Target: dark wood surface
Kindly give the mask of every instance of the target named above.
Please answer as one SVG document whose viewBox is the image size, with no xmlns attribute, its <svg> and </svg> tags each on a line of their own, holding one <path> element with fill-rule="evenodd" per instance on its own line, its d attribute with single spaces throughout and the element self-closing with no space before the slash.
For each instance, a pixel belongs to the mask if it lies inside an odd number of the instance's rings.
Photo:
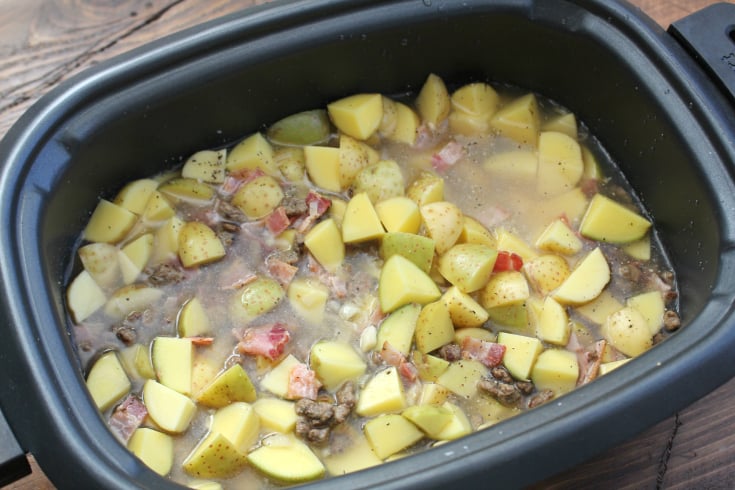
<svg viewBox="0 0 735 490">
<path fill-rule="evenodd" d="M 100 61 L 165 35 L 208 20 L 264 2 L 256 0 L 0 0 L 0 136 L 4 135 L 17 118 L 38 98 L 60 82 Z M 626 443 L 608 450 L 592 460 L 537 485 L 535 489 L 599 488 L 608 489 L 735 489 L 735 395 L 735 379 L 676 415 L 662 422 Z M 710 0 L 633 0 L 632 2 L 664 27 L 681 18 L 714 2 Z M 4 489 L 52 489 L 53 485 L 46 479 L 30 454 L 33 474 Z"/>
</svg>

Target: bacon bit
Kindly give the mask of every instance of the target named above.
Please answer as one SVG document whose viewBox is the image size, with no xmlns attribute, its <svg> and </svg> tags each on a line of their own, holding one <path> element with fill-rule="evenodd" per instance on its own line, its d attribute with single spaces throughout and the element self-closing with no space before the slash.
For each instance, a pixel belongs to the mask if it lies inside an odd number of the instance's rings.
<svg viewBox="0 0 735 490">
<path fill-rule="evenodd" d="M 404 359 L 397 367 L 399 374 L 405 379 L 413 383 L 418 377 L 418 368 L 408 360 Z"/>
<path fill-rule="evenodd" d="M 467 336 L 463 340 L 461 348 L 461 354 L 463 359 L 468 359 L 477 360 L 487 367 L 491 368 L 500 365 L 503 359 L 506 349 L 504 345 Z"/>
<path fill-rule="evenodd" d="M 241 354 L 258 355 L 274 360 L 278 358 L 283 354 L 286 345 L 290 339 L 290 334 L 283 323 L 278 322 L 273 324 L 250 328 L 246 329 L 237 347 Z"/>
<path fill-rule="evenodd" d="M 605 340 L 603 339 L 595 342 L 593 351 L 586 351 L 578 354 L 580 361 L 580 376 L 577 385 L 580 386 L 586 384 L 595 379 L 598 375 L 601 362 L 607 344 Z"/>
<path fill-rule="evenodd" d="M 493 272 L 512 271 L 520 271 L 523 265 L 523 261 L 522 257 L 515 253 L 506 251 L 498 251 L 497 257 L 494 265 Z"/>
<path fill-rule="evenodd" d="M 316 378 L 316 373 L 305 364 L 299 363 L 290 370 L 288 383 L 287 394 L 287 399 L 298 399 L 307 398 L 312 400 L 316 400 L 318 392 L 322 385 L 320 381 Z"/>
<path fill-rule="evenodd" d="M 190 337 L 190 339 L 193 345 L 198 346 L 208 346 L 212 345 L 214 341 L 214 337 Z"/>
<path fill-rule="evenodd" d="M 442 173 L 446 172 L 450 168 L 465 156 L 465 151 L 462 145 L 452 140 L 449 142 L 436 153 L 432 155 L 431 162 L 432 166 L 437 172 Z"/>
<path fill-rule="evenodd" d="M 284 206 L 279 206 L 272 212 L 268 216 L 265 220 L 266 228 L 270 231 L 273 236 L 276 236 L 287 229 L 291 222 L 287 215 Z"/>
<path fill-rule="evenodd" d="M 270 255 L 266 260 L 266 264 L 270 275 L 279 282 L 280 285 L 285 288 L 290 284 L 298 271 L 298 267 L 287 263 L 279 259 L 273 258 Z"/>
<path fill-rule="evenodd" d="M 235 194 L 243 184 L 242 180 L 232 175 L 228 175 L 225 179 L 220 188 L 222 195 L 229 196 Z"/>
<path fill-rule="evenodd" d="M 298 218 L 294 223 L 294 228 L 301 233 L 306 233 L 323 214 L 328 210 L 331 205 L 331 200 L 313 191 L 309 191 L 305 199 L 305 201 L 308 207 L 308 212 L 304 215 Z"/>
<path fill-rule="evenodd" d="M 418 376 L 418 369 L 399 351 L 392 346 L 389 342 L 385 341 L 379 354 L 383 361 L 387 364 L 396 367 L 400 375 L 412 382 L 416 380 Z"/>
<path fill-rule="evenodd" d="M 146 407 L 143 403 L 137 396 L 130 394 L 113 412 L 109 421 L 109 425 L 113 433 L 117 435 L 122 442 L 127 443 L 132 434 L 142 423 L 148 414 Z"/>
<path fill-rule="evenodd" d="M 592 178 L 588 178 L 583 180 L 580 184 L 580 188 L 584 195 L 589 198 L 593 197 L 598 191 L 598 183 L 597 179 Z"/>
</svg>

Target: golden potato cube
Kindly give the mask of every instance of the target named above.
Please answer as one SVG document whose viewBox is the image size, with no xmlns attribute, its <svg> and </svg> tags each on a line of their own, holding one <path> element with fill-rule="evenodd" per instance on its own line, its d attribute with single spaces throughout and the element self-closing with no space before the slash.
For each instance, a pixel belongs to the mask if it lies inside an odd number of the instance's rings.
<svg viewBox="0 0 735 490">
<path fill-rule="evenodd" d="M 98 409 L 103 412 L 110 408 L 113 404 L 121 399 L 128 394 L 131 388 L 131 383 L 123 368 L 115 351 L 109 351 L 101 356 L 94 364 L 87 377 L 86 382 L 87 387 Z"/>
<path fill-rule="evenodd" d="M 186 178 L 181 177 L 169 180 L 159 186 L 158 191 L 175 202 L 180 201 L 188 201 L 200 204 L 209 202 L 213 198 L 215 193 L 213 188 L 209 185 L 194 179 Z"/>
<path fill-rule="evenodd" d="M 212 417 L 210 431 L 216 433 L 220 433 L 228 439 L 238 451 L 244 454 L 257 442 L 260 429 L 260 420 L 252 405 L 241 401 L 238 401 L 225 406 L 217 410 Z"/>
<path fill-rule="evenodd" d="M 538 253 L 522 238 L 517 234 L 504 228 L 501 228 L 496 231 L 497 246 L 497 250 L 510 252 L 518 255 L 522 258 L 524 263 L 529 261 L 538 256 Z"/>
<path fill-rule="evenodd" d="M 329 272 L 334 272 L 343 262 L 345 255 L 345 248 L 341 233 L 334 220 L 329 217 L 316 225 L 305 235 L 304 244 L 309 251 L 320 264 Z"/>
<path fill-rule="evenodd" d="M 173 465 L 174 453 L 173 437 L 150 428 L 140 427 L 135 430 L 128 441 L 127 448 L 147 466 L 161 476 L 165 476 L 169 474 Z"/>
<path fill-rule="evenodd" d="M 166 261 L 178 255 L 179 245 L 179 237 L 181 230 L 185 223 L 178 216 L 173 216 L 160 227 L 156 231 L 154 237 L 154 247 L 153 256 L 150 260 L 154 263 L 158 263 Z"/>
<path fill-rule="evenodd" d="M 390 313 L 387 317 L 383 319 L 379 326 L 377 335 L 376 350 L 380 351 L 386 342 L 396 350 L 407 356 L 411 348 L 418 318 L 422 309 L 419 304 L 411 303 L 403 306 Z"/>
<path fill-rule="evenodd" d="M 525 145 L 536 146 L 537 144 L 540 123 L 538 102 L 534 94 L 528 94 L 518 98 L 503 106 L 495 113 L 491 119 L 491 126 L 501 134 L 501 135 Z"/>
<path fill-rule="evenodd" d="M 653 335 L 645 317 L 637 310 L 631 307 L 625 307 L 608 316 L 606 321 L 601 328 L 601 332 L 603 336 L 613 347 L 627 356 L 632 357 L 636 357 L 651 348 L 653 344 L 652 339 Z"/>
<path fill-rule="evenodd" d="M 83 235 L 84 239 L 94 242 L 116 243 L 122 240 L 132 228 L 138 218 L 136 214 L 118 205 L 101 198 L 92 214 L 84 230 Z"/>
<path fill-rule="evenodd" d="M 254 280 L 249 282 L 238 291 L 233 294 L 230 312 L 237 320 L 246 323 L 270 311 L 278 305 L 285 295 L 284 291 L 280 284 L 273 278 L 265 276 L 259 276 Z"/>
<path fill-rule="evenodd" d="M 364 168 L 358 173 L 353 182 L 353 194 L 367 193 L 372 203 L 377 203 L 381 201 L 395 197 L 403 196 L 405 184 L 402 171 L 398 165 L 394 160 L 379 160 L 379 161 Z"/>
<path fill-rule="evenodd" d="M 571 332 L 571 328 L 565 308 L 558 303 L 551 297 L 546 297 L 538 321 L 536 328 L 536 334 L 541 340 L 552 344 L 564 346 L 568 343 Z"/>
<path fill-rule="evenodd" d="M 580 147 L 576 140 L 563 133 L 551 131 L 544 131 L 540 133 L 538 147 L 538 163 L 536 189 L 540 196 L 551 197 L 573 189 L 579 182 L 583 174 L 584 166 Z"/>
<path fill-rule="evenodd" d="M 650 234 L 646 234 L 643 238 L 626 244 L 622 247 L 624 252 L 634 259 L 645 262 L 651 259 L 651 247 Z"/>
<path fill-rule="evenodd" d="M 439 271 L 445 279 L 465 293 L 472 293 L 484 287 L 489 280 L 493 270 L 497 256 L 497 250 L 482 244 L 463 243 L 454 245 L 450 249 L 440 256 L 437 265 Z"/>
<path fill-rule="evenodd" d="M 274 150 L 274 160 L 278 168 L 285 179 L 291 182 L 302 182 L 305 172 L 305 153 L 303 147 L 285 147 Z"/>
<path fill-rule="evenodd" d="M 651 226 L 651 222 L 619 203 L 601 194 L 596 194 L 590 202 L 579 228 L 580 233 L 585 237 L 595 240 L 613 243 L 628 243 L 641 239 L 647 232 Z"/>
<path fill-rule="evenodd" d="M 82 270 L 74 279 L 67 288 L 67 305 L 75 322 L 79 323 L 83 321 L 105 305 L 107 301 L 107 297 L 105 293 L 95 281 L 87 270 Z"/>
<path fill-rule="evenodd" d="M 533 289 L 543 296 L 546 295 L 561 285 L 567 278 L 570 274 L 571 270 L 566 260 L 562 256 L 551 254 L 545 254 L 537 257 L 525 263 L 522 267 L 522 271 L 525 275 Z"/>
<path fill-rule="evenodd" d="M 561 349 L 547 349 L 539 355 L 533 367 L 531 375 L 531 379 L 538 390 L 548 389 L 553 391 L 557 397 L 568 392 L 575 388 L 579 374 L 579 367 L 576 353 Z"/>
<path fill-rule="evenodd" d="M 547 227 L 537 239 L 535 245 L 538 248 L 550 252 L 568 255 L 573 255 L 579 252 L 582 248 L 582 242 L 577 236 L 562 219 L 554 219 Z"/>
<path fill-rule="evenodd" d="M 582 145 L 582 152 L 584 164 L 584 169 L 583 178 L 593 180 L 600 180 L 604 178 L 604 176 L 597 160 L 597 159 L 590 149 L 586 146 Z"/>
<path fill-rule="evenodd" d="M 396 414 L 385 414 L 370 420 L 364 425 L 364 432 L 367 439 L 374 452 L 379 459 L 384 459 L 397 453 L 413 445 L 424 437 L 424 433 L 420 430 L 411 422 L 403 416 Z"/>
<path fill-rule="evenodd" d="M 446 371 L 437 378 L 436 382 L 450 390 L 458 396 L 469 399 L 477 393 L 477 382 L 488 373 L 487 368 L 478 361 L 464 359 L 450 363 Z"/>
<path fill-rule="evenodd" d="M 575 309 L 576 312 L 585 318 L 599 325 L 603 325 L 609 315 L 623 308 L 624 305 L 617 300 L 609 291 L 605 290 L 596 298 L 585 304 L 577 306 Z"/>
<path fill-rule="evenodd" d="M 341 188 L 345 189 L 351 186 L 355 178 L 362 169 L 369 165 L 369 160 L 367 148 L 370 148 L 361 142 L 345 134 L 341 134 L 339 142 L 339 176 Z"/>
<path fill-rule="evenodd" d="M 451 107 L 450 97 L 446 87 L 442 79 L 433 73 L 428 76 L 421 89 L 415 101 L 418 112 L 423 121 L 434 126 L 438 126 L 442 121 L 448 117 Z"/>
<path fill-rule="evenodd" d="M 577 123 L 574 113 L 567 113 L 561 114 L 552 118 L 542 125 L 542 131 L 551 131 L 563 133 L 577 141 L 578 136 Z"/>
<path fill-rule="evenodd" d="M 322 323 L 327 301 L 329 297 L 329 289 L 323 284 L 310 278 L 296 278 L 288 285 L 287 295 L 289 299 L 289 304 L 299 317 L 314 325 L 318 325 Z"/>
<path fill-rule="evenodd" d="M 273 148 L 264 136 L 259 132 L 251 135 L 239 143 L 230 151 L 225 164 L 227 170 L 232 173 L 249 170 L 261 170 L 268 175 L 275 176 L 280 174 L 273 155 Z"/>
<path fill-rule="evenodd" d="M 510 182 L 528 185 L 536 182 L 539 159 L 537 155 L 534 151 L 526 150 L 513 150 L 507 152 L 494 154 L 484 161 L 483 167 L 493 178 L 505 180 Z"/>
<path fill-rule="evenodd" d="M 437 300 L 441 295 L 439 288 L 429 276 L 411 261 L 401 255 L 395 254 L 386 260 L 380 274 L 378 293 L 382 312 L 389 313 L 404 305 L 411 303 L 425 304 Z"/>
<path fill-rule="evenodd" d="M 421 310 L 416 320 L 414 335 L 417 349 L 422 353 L 426 354 L 439 348 L 453 341 L 455 332 L 451 317 L 447 306 L 444 301 L 439 300 L 425 305 Z"/>
<path fill-rule="evenodd" d="M 263 376 L 260 383 L 260 387 L 282 398 L 287 398 L 290 373 L 292 369 L 301 363 L 298 359 L 290 354 L 282 360 L 274 367 Z"/>
<path fill-rule="evenodd" d="M 204 307 L 201 302 L 197 297 L 193 297 L 183 305 L 177 317 L 177 331 L 181 337 L 197 337 L 208 333 L 211 328 L 211 323 L 208 315 Z"/>
<path fill-rule="evenodd" d="M 345 381 L 357 379 L 365 373 L 367 365 L 363 358 L 350 344 L 336 341 L 320 341 L 312 346 L 309 358 L 311 368 L 316 374 L 327 390 L 333 390 L 339 388 Z"/>
<path fill-rule="evenodd" d="M 490 131 L 490 115 L 474 115 L 457 110 L 452 110 L 448 117 L 450 133 L 459 134 L 467 136 L 487 135 Z"/>
<path fill-rule="evenodd" d="M 188 268 L 207 264 L 219 260 L 225 256 L 226 252 L 223 243 L 212 229 L 204 223 L 198 222 L 187 222 L 182 227 L 179 234 L 178 254 L 183 266 Z"/>
<path fill-rule="evenodd" d="M 182 467 L 187 474 L 201 478 L 225 478 L 230 477 L 241 471 L 247 464 L 247 456 L 242 453 L 222 434 L 218 432 L 209 432 L 190 453 L 182 463 Z"/>
<path fill-rule="evenodd" d="M 408 106 L 400 102 L 396 102 L 396 123 L 394 131 L 388 138 L 393 141 L 410 145 L 414 145 L 417 137 L 417 132 L 421 122 L 419 115 L 412 109 Z"/>
<path fill-rule="evenodd" d="M 441 255 L 448 251 L 457 241 L 462 231 L 464 224 L 464 217 L 461 210 L 454 204 L 447 201 L 438 201 L 420 206 L 420 213 L 427 231 L 428 236 L 434 240 L 436 252 Z"/>
<path fill-rule="evenodd" d="M 328 114 L 333 123 L 341 132 L 359 140 L 365 140 L 371 136 L 378 128 L 382 120 L 383 114 L 383 100 L 380 94 L 365 93 L 349 96 L 341 99 L 327 105 Z"/>
<path fill-rule="evenodd" d="M 355 410 L 358 415 L 368 417 L 386 413 L 395 412 L 403 410 L 407 405 L 402 382 L 396 368 L 391 366 L 374 374 L 368 381 L 360 393 Z"/>
<path fill-rule="evenodd" d="M 118 259 L 123 278 L 124 284 L 131 284 L 137 279 L 149 261 L 153 254 L 154 244 L 154 235 L 151 233 L 146 233 L 125 245 L 120 251 L 122 255 Z"/>
<path fill-rule="evenodd" d="M 112 293 L 104 307 L 104 311 L 106 315 L 113 319 L 121 320 L 134 311 L 143 311 L 160 299 L 163 293 L 159 288 L 149 287 L 142 283 L 137 283 L 126 286 L 124 286 Z"/>
<path fill-rule="evenodd" d="M 218 375 L 222 367 L 220 360 L 215 361 L 201 352 L 196 352 L 192 365 L 192 393 L 198 393 L 214 379 Z"/>
<path fill-rule="evenodd" d="M 286 146 L 299 146 L 311 144 L 318 144 L 325 143 L 329 140 L 331 132 L 331 127 L 326 109 L 314 109 L 291 114 L 277 121 L 268 127 L 266 134 L 267 139 L 275 145 Z"/>
<path fill-rule="evenodd" d="M 264 428 L 276 431 L 282 433 L 287 433 L 293 431 L 295 427 L 297 419 L 297 415 L 295 411 L 295 403 L 277 398 L 260 398 L 253 403 L 253 408 L 258 415 L 261 423 Z"/>
<path fill-rule="evenodd" d="M 398 110 L 397 107 L 397 103 L 388 97 L 382 95 L 383 114 L 378 128 L 378 132 L 380 136 L 388 138 L 394 133 L 397 125 L 398 116 L 397 115 Z"/>
<path fill-rule="evenodd" d="M 418 403 L 421 405 L 442 405 L 447 399 L 451 392 L 445 387 L 434 382 L 425 382 L 422 386 L 421 392 Z"/>
<path fill-rule="evenodd" d="M 196 400 L 199 404 L 213 408 L 221 408 L 236 402 L 253 402 L 256 398 L 256 390 L 247 373 L 240 364 L 234 364 L 214 378 L 210 383 L 197 393 Z"/>
<path fill-rule="evenodd" d="M 449 402 L 445 402 L 442 407 L 451 411 L 453 416 L 450 421 L 436 437 L 440 440 L 453 440 L 471 433 L 472 431 L 472 427 L 468 418 L 462 409 L 458 406 Z"/>
<path fill-rule="evenodd" d="M 665 304 L 661 292 L 657 290 L 639 294 L 629 298 L 626 302 L 626 306 L 631 307 L 639 311 L 643 316 L 648 324 L 650 333 L 654 335 L 660 330 L 663 325 L 663 318 L 665 310 Z"/>
<path fill-rule="evenodd" d="M 188 428 L 197 410 L 195 403 L 186 396 L 153 380 L 147 380 L 143 387 L 143 399 L 148 411 L 148 415 L 154 423 L 164 430 L 171 433 L 182 433 Z"/>
<path fill-rule="evenodd" d="M 631 359 L 624 359 L 603 363 L 601 363 L 599 369 L 598 374 L 601 376 L 610 372 L 627 363 Z"/>
<path fill-rule="evenodd" d="M 470 327 L 478 327 L 487 321 L 488 317 L 487 311 L 471 296 L 463 292 L 453 285 L 447 289 L 443 294 L 442 299 L 446 304 L 453 324 L 457 327 L 463 328 Z"/>
<path fill-rule="evenodd" d="M 479 115 L 491 116 L 497 109 L 499 102 L 499 97 L 496 91 L 490 85 L 481 82 L 477 82 L 464 85 L 451 94 L 451 102 L 452 108 L 472 115 Z"/>
<path fill-rule="evenodd" d="M 387 232 L 382 238 L 379 252 L 382 259 L 387 260 L 391 255 L 398 254 L 404 256 L 420 268 L 424 272 L 429 273 L 431 269 L 434 257 L 434 241 L 427 237 L 410 233 L 398 232 Z"/>
<path fill-rule="evenodd" d="M 538 338 L 521 335 L 505 332 L 499 332 L 497 342 L 505 346 L 506 350 L 503 359 L 503 364 L 515 379 L 527 381 L 530 377 L 531 371 L 535 363 L 537 358 L 543 349 L 541 342 Z"/>
<path fill-rule="evenodd" d="M 150 198 L 153 193 L 158 187 L 158 181 L 151 179 L 139 179 L 130 182 L 123 187 L 116 196 L 113 203 L 126 209 L 140 216 L 145 209 Z"/>
<path fill-rule="evenodd" d="M 150 353 L 148 347 L 137 343 L 123 349 L 120 353 L 120 358 L 124 366 L 127 373 L 134 378 L 143 379 L 151 379 L 155 378 L 155 373 L 150 358 Z"/>
<path fill-rule="evenodd" d="M 167 220 L 171 218 L 175 215 L 175 211 L 166 197 L 158 191 L 154 191 L 148 200 L 142 214 L 142 219 L 149 223 L 153 223 Z"/>
<path fill-rule="evenodd" d="M 192 385 L 191 380 L 194 351 L 194 347 L 190 339 L 174 337 L 163 337 L 159 336 L 153 340 L 151 352 L 152 364 L 160 383 L 183 394 L 188 395 L 192 393 Z"/>
<path fill-rule="evenodd" d="M 410 184 L 406 191 L 406 196 L 415 201 L 420 207 L 432 203 L 444 200 L 444 179 L 436 175 L 428 173 L 424 173 Z"/>
<path fill-rule="evenodd" d="M 423 405 L 413 405 L 404 410 L 401 415 L 418 427 L 428 437 L 434 439 L 440 439 L 439 435 L 444 428 L 450 423 L 454 415 L 452 411 L 445 407 L 437 405 L 425 404 Z"/>
<path fill-rule="evenodd" d="M 472 243 L 485 245 L 492 248 L 497 248 L 497 241 L 494 235 L 482 224 L 477 220 L 471 217 L 465 215 L 463 221 L 463 229 L 456 243 Z"/>
<path fill-rule="evenodd" d="M 330 475 L 338 476 L 354 472 L 381 464 L 382 462 L 373 451 L 366 438 L 362 433 L 350 434 L 351 444 L 341 452 L 333 452 L 322 459 Z"/>
<path fill-rule="evenodd" d="M 493 273 L 489 280 L 480 293 L 479 299 L 479 303 L 486 309 L 504 306 L 517 305 L 523 303 L 530 295 L 528 284 L 523 274 L 517 271 L 505 271 L 501 272 Z"/>
<path fill-rule="evenodd" d="M 528 299 L 525 302 L 514 304 L 498 306 L 487 308 L 488 318 L 497 324 L 514 328 L 517 333 L 528 328 L 529 324 L 527 307 Z"/>
<path fill-rule="evenodd" d="M 182 168 L 182 177 L 193 179 L 208 183 L 217 184 L 223 183 L 225 179 L 226 169 L 226 161 L 227 153 L 225 149 L 216 151 L 212 150 L 203 150 L 195 153 L 189 157 Z"/>
<path fill-rule="evenodd" d="M 600 248 L 598 247 L 588 254 L 576 265 L 574 269 L 564 282 L 552 293 L 553 298 L 563 304 L 569 304 L 576 305 L 588 302 L 596 298 L 602 291 L 610 280 L 610 270 L 607 261 Z"/>
<path fill-rule="evenodd" d="M 417 234 L 421 224 L 421 217 L 419 212 L 419 208 L 416 202 L 407 197 L 401 196 L 397 196 L 382 201 L 376 202 L 375 209 L 379 217 L 387 232 L 399 232 Z"/>
<path fill-rule="evenodd" d="M 385 230 L 372 203 L 367 193 L 358 193 L 351 198 L 348 202 L 342 224 L 342 239 L 344 243 L 357 243 L 376 239 L 381 237 L 385 234 Z"/>
<path fill-rule="evenodd" d="M 119 249 L 115 246 L 107 243 L 95 242 L 83 246 L 78 249 L 78 254 L 84 268 L 99 286 L 106 289 L 113 288 L 119 286 L 121 278 L 120 264 L 118 260 Z"/>
<path fill-rule="evenodd" d="M 449 365 L 449 362 L 441 358 L 427 354 L 421 354 L 418 350 L 414 350 L 411 355 L 412 361 L 418 370 L 418 375 L 421 380 L 425 382 L 435 382 L 439 376 L 445 372 Z"/>
<path fill-rule="evenodd" d="M 249 219 L 254 220 L 266 217 L 276 209 L 280 204 L 284 197 L 284 193 L 279 183 L 274 177 L 267 175 L 262 175 L 251 180 L 242 186 L 235 194 L 232 199 L 232 204 L 241 210 Z"/>
<path fill-rule="evenodd" d="M 329 191 L 338 192 L 342 190 L 340 174 L 340 152 L 339 148 L 320 146 L 304 146 L 305 168 L 310 179 L 316 186 Z"/>
</svg>

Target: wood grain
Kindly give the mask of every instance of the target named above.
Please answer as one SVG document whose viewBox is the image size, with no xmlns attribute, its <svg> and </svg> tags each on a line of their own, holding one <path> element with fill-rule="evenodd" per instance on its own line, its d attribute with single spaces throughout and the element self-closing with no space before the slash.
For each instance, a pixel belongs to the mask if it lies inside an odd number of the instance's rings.
<svg viewBox="0 0 735 490">
<path fill-rule="evenodd" d="M 264 2 L 260 0 L 120 0 L 116 1 L 82 0 L 1 0 L 0 8 L 0 135 L 4 135 L 8 129 L 32 103 L 63 80 L 105 59 L 184 28 Z M 601 489 L 735 489 L 735 420 L 735 379 L 678 414 L 651 428 L 629 442 L 608 450 L 597 458 L 532 487 L 538 489 L 596 488 Z M 715 2 L 711 0 L 635 0 L 631 2 L 664 27 L 685 16 Z M 53 489 L 53 485 L 47 480 L 33 458 L 29 454 L 33 474 L 9 486 L 5 490 Z"/>
</svg>

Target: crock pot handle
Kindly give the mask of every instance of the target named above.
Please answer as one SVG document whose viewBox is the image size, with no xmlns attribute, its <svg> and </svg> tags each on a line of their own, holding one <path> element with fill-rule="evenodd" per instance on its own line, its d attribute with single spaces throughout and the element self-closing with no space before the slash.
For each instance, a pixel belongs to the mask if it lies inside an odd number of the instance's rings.
<svg viewBox="0 0 735 490">
<path fill-rule="evenodd" d="M 668 31 L 703 67 L 735 103 L 735 4 L 723 3 L 714 4 L 675 22 L 669 27 Z"/>
<path fill-rule="evenodd" d="M 16 439 L 1 410 L 0 411 L 0 487 L 13 482 L 31 473 L 31 469 L 25 454 Z"/>
</svg>

